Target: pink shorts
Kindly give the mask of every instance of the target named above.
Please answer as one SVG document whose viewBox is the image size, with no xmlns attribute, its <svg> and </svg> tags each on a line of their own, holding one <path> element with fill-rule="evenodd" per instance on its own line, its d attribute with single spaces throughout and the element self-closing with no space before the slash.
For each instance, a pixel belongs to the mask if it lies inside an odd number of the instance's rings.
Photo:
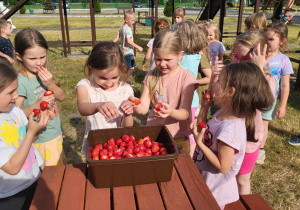
<svg viewBox="0 0 300 210">
<path fill-rule="evenodd" d="M 244 159 L 241 166 L 240 170 L 238 174 L 240 175 L 244 175 L 252 172 L 254 168 L 259 152 L 260 147 L 258 147 L 258 148 L 255 152 L 251 153 L 245 153 Z"/>
</svg>

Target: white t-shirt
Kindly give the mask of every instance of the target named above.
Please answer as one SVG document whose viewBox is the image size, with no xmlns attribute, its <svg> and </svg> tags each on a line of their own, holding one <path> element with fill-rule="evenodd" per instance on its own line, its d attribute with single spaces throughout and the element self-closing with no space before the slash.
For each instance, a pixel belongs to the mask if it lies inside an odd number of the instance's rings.
<svg viewBox="0 0 300 210">
<path fill-rule="evenodd" d="M 119 111 L 119 115 L 116 119 L 108 120 L 99 112 L 94 114 L 86 117 L 86 126 L 83 144 L 82 147 L 82 153 L 85 154 L 85 150 L 87 141 L 87 137 L 90 130 L 120 127 L 123 115 L 123 113 L 120 109 L 121 104 L 125 101 L 131 96 L 134 96 L 132 87 L 127 84 L 120 83 L 118 88 L 113 91 L 106 91 L 99 87 L 92 78 L 91 82 L 87 79 L 82 79 L 76 85 L 75 90 L 79 86 L 83 86 L 87 88 L 89 100 L 90 103 L 105 102 L 113 102 Z"/>
<path fill-rule="evenodd" d="M 6 112 L 0 114 L 0 168 L 7 163 L 16 152 L 22 143 L 26 135 L 26 129 L 28 121 L 25 115 L 21 109 L 14 105 L 13 104 L 10 111 Z M 7 174 L 7 173 L 0 169 L 0 199 L 14 195 L 27 188 L 31 185 L 38 179 L 40 175 L 40 171 L 39 166 L 43 165 L 43 160 L 41 156 L 38 151 L 32 143 L 31 148 L 22 168 L 21 169 L 18 174 L 14 175 Z"/>
</svg>

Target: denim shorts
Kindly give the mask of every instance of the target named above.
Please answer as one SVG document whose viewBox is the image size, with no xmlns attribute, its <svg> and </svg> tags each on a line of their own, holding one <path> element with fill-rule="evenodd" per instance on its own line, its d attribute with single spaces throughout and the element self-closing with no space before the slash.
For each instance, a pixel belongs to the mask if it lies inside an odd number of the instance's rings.
<svg viewBox="0 0 300 210">
<path fill-rule="evenodd" d="M 128 68 L 131 68 L 136 66 L 135 59 L 134 60 L 134 55 L 132 54 L 128 54 L 124 56 L 125 61 Z"/>
</svg>

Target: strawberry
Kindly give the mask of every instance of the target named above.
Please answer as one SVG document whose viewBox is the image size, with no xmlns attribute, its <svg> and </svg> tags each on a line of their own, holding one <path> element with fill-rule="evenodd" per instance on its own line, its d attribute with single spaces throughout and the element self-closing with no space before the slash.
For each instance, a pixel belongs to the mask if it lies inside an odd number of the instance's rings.
<svg viewBox="0 0 300 210">
<path fill-rule="evenodd" d="M 44 95 L 44 96 L 48 96 L 53 94 L 55 93 L 51 90 L 49 90 L 45 92 Z"/>
<path fill-rule="evenodd" d="M 115 144 L 115 139 L 114 138 L 110 138 L 107 142 L 109 144 Z"/>
<path fill-rule="evenodd" d="M 206 93 L 204 96 L 205 100 L 210 101 L 211 99 L 211 94 L 210 93 Z"/>
<path fill-rule="evenodd" d="M 35 116 L 40 114 L 41 110 L 39 109 L 33 109 L 34 114 Z"/>
<path fill-rule="evenodd" d="M 143 137 L 144 140 L 150 140 L 151 141 L 150 137 L 148 136 Z"/>
<path fill-rule="evenodd" d="M 206 128 L 206 123 L 204 122 L 200 122 L 198 126 L 202 129 L 202 128 Z"/>
<path fill-rule="evenodd" d="M 158 152 L 160 148 L 159 147 L 157 144 L 153 144 L 151 147 L 152 152 L 154 153 Z"/>
<path fill-rule="evenodd" d="M 40 104 L 40 107 L 42 111 L 46 110 L 49 104 L 48 102 L 44 101 L 43 100 Z"/>
<path fill-rule="evenodd" d="M 163 107 L 164 106 L 160 103 L 157 103 L 155 106 L 155 110 L 158 111 L 160 111 Z"/>
<path fill-rule="evenodd" d="M 138 105 L 142 102 L 138 99 L 135 99 L 134 102 L 135 105 Z"/>
</svg>

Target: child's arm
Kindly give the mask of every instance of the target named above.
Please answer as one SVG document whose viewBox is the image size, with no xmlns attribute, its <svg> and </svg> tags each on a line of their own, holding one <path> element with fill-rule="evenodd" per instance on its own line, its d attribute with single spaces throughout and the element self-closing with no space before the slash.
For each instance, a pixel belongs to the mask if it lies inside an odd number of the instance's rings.
<svg viewBox="0 0 300 210">
<path fill-rule="evenodd" d="M 0 53 L 0 57 L 4 57 L 5 58 L 12 64 L 14 63 L 14 59 L 13 59 L 9 56 L 1 52 Z"/>
<path fill-rule="evenodd" d="M 12 156 L 10 160 L 1 167 L 2 170 L 11 175 L 15 175 L 18 174 L 23 166 L 26 159 L 30 150 L 32 144 L 35 140 L 37 138 L 35 138 L 38 133 L 42 128 L 46 127 L 49 121 L 49 119 L 46 113 L 42 111 L 40 115 L 39 121 L 34 121 L 33 118 L 34 114 L 32 113 L 29 117 L 28 128 L 27 133 L 22 143 L 19 147 L 16 153 Z"/>
<path fill-rule="evenodd" d="M 133 107 L 134 103 L 130 102 L 132 101 L 126 100 L 128 101 L 124 101 L 120 107 L 120 108 L 123 112 L 124 113 L 121 124 L 122 127 L 128 127 L 133 126 L 133 117 L 132 119 Z"/>
<path fill-rule="evenodd" d="M 218 141 L 218 155 L 217 155 L 208 148 L 202 141 L 205 130 L 205 128 L 202 128 L 200 133 L 198 135 L 197 128 L 197 124 L 192 124 L 191 127 L 193 133 L 196 141 L 197 145 L 207 159 L 214 166 L 222 173 L 227 173 L 230 169 L 231 168 L 234 156 L 234 149 L 223 142 L 219 140 Z"/>
<path fill-rule="evenodd" d="M 142 68 L 143 71 L 145 71 L 145 66 L 147 62 L 151 57 L 152 52 L 152 48 L 149 47 L 143 61 Z"/>
<path fill-rule="evenodd" d="M 214 83 L 218 80 L 219 75 L 221 71 L 224 66 L 223 61 L 219 61 L 219 58 L 217 57 L 216 56 L 215 61 L 211 66 L 211 70 L 212 72 L 209 85 L 208 92 L 212 92 L 213 87 Z"/>
<path fill-rule="evenodd" d="M 277 110 L 276 115 L 278 119 L 279 119 L 285 116 L 286 111 L 286 107 L 289 94 L 290 90 L 290 76 L 289 74 L 287 75 L 282 76 L 281 81 L 281 95 L 280 104 Z"/>
<path fill-rule="evenodd" d="M 117 42 L 118 41 L 120 37 L 120 36 L 118 31 L 117 35 L 113 41 L 113 42 Z"/>
<path fill-rule="evenodd" d="M 218 56 L 218 60 L 221 61 L 223 61 L 223 53 L 220 53 Z"/>
<path fill-rule="evenodd" d="M 141 52 L 143 51 L 143 48 L 138 45 L 134 43 L 130 37 L 129 36 L 126 40 L 128 44 L 136 48 Z"/>
<path fill-rule="evenodd" d="M 98 112 L 99 112 L 107 119 L 111 119 L 115 118 L 119 116 L 119 113 L 115 105 L 111 102 L 101 102 L 93 103 L 89 102 L 88 96 L 88 92 L 87 88 L 81 85 L 76 88 L 77 94 L 77 101 L 78 109 L 79 113 L 83 116 L 87 116 L 92 115 Z"/>
<path fill-rule="evenodd" d="M 204 85 L 209 84 L 212 72 L 210 68 L 205 68 L 201 69 L 201 70 L 205 76 L 204 78 L 198 79 L 199 86 L 200 85 Z"/>
<path fill-rule="evenodd" d="M 46 67 L 41 67 L 39 68 L 38 69 L 38 76 L 41 80 L 44 85 L 45 85 L 48 90 L 52 90 L 54 93 L 55 99 L 59 101 L 63 101 L 65 97 L 64 91 L 58 86 L 57 85 L 52 75 L 47 69 Z"/>
</svg>

